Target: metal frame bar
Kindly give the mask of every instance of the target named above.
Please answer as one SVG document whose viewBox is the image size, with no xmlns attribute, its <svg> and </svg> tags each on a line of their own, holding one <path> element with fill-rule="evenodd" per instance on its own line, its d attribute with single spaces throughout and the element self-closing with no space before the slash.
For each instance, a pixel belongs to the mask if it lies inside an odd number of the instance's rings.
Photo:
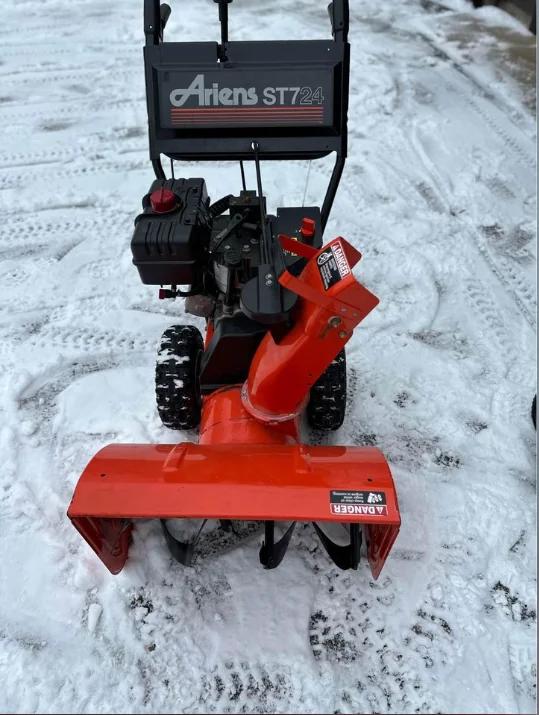
<svg viewBox="0 0 539 715">
<path fill-rule="evenodd" d="M 146 38 L 146 44 L 158 45 L 160 41 L 160 0 L 144 0 L 144 31 Z"/>
<path fill-rule="evenodd" d="M 324 232 L 326 227 L 340 181 L 344 168 L 346 155 L 337 154 L 335 165 L 331 176 L 321 210 L 321 220 L 322 232 Z"/>
</svg>

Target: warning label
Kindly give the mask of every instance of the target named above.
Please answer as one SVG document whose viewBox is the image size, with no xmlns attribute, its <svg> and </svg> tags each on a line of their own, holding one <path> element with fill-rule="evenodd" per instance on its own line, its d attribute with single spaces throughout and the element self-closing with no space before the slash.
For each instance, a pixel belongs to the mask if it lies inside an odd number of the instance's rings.
<svg viewBox="0 0 539 715">
<path fill-rule="evenodd" d="M 351 273 L 345 253 L 340 242 L 336 241 L 318 255 L 317 259 L 317 263 L 320 274 L 325 290 L 327 290 L 343 278 Z"/>
<path fill-rule="evenodd" d="M 342 516 L 353 515 L 387 516 L 386 493 L 378 491 L 330 491 L 330 510 L 332 514 Z"/>
</svg>

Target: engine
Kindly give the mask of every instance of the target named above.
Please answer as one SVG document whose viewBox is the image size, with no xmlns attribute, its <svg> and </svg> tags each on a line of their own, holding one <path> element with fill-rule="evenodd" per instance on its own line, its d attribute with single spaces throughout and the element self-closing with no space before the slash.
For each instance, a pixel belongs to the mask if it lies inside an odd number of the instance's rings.
<svg viewBox="0 0 539 715">
<path fill-rule="evenodd" d="M 276 265 L 296 272 L 301 268 L 302 259 L 283 253 L 276 238 L 282 233 L 317 247 L 321 246 L 320 210 L 316 207 L 279 208 L 276 216 L 266 216 L 265 198 L 260 199 L 255 191 L 244 190 L 237 196 L 227 195 L 211 205 L 203 179 L 155 180 L 142 202 L 143 211 L 135 220 L 135 228 L 131 244 L 133 259 L 143 283 L 161 286 L 160 298 L 186 297 L 185 312 L 213 321 L 213 335 L 204 354 L 200 377 L 202 392 L 210 392 L 225 384 L 233 384 L 245 380 L 252 356 L 265 333 L 270 329 L 276 335 L 286 328 L 290 313 L 296 303 L 296 296 L 282 289 L 278 283 Z"/>
</svg>

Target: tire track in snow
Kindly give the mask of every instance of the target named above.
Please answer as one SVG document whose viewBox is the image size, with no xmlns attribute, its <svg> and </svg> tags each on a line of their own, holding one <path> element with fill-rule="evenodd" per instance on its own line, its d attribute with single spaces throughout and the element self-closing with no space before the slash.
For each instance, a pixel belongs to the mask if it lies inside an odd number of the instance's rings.
<svg viewBox="0 0 539 715">
<path fill-rule="evenodd" d="M 92 86 L 95 82 L 96 75 L 105 71 L 102 67 L 93 69 L 73 71 L 67 70 L 65 75 L 62 69 L 51 70 L 50 74 L 42 76 L 37 79 L 32 75 L 26 78 L 18 76 L 12 80 L 8 78 L 12 75 L 5 75 L 3 79 L 3 84 L 4 88 L 25 86 L 34 84 L 38 84 L 39 86 L 51 84 L 57 85 L 64 82 L 79 83 L 81 87 L 87 85 Z M 113 77 L 111 91 L 117 83 L 124 82 L 132 78 L 132 72 L 129 68 L 123 69 L 114 67 L 113 75 L 109 73 L 109 77 Z M 87 90 L 88 94 L 92 90 Z"/>
<path fill-rule="evenodd" d="M 15 121 L 32 129 L 34 121 L 40 120 L 44 123 L 48 121 L 57 121 L 59 117 L 68 117 L 75 123 L 81 123 L 87 119 L 89 112 L 93 118 L 105 117 L 112 108 L 121 109 L 131 106 L 133 114 L 140 112 L 140 103 L 142 99 L 131 98 L 107 101 L 105 109 L 104 103 L 93 100 L 88 101 L 88 97 L 71 98 L 69 105 L 54 106 L 54 115 L 46 115 L 46 111 L 51 111 L 50 100 L 35 102 L 28 101 L 22 98 L 20 101 L 14 100 L 0 104 L 0 121 L 11 124 Z M 43 107 L 44 109 L 33 111 L 31 107 Z M 26 109 L 21 117 L 21 105 Z"/>
<path fill-rule="evenodd" d="M 47 165 L 62 162 L 71 161 L 77 156 L 81 156 L 84 150 L 81 148 L 73 147 L 71 148 L 60 148 L 44 150 L 38 150 L 26 153 L 2 153 L 0 156 L 0 171 L 14 168 L 25 167 L 33 168 L 42 165 Z"/>
<path fill-rule="evenodd" d="M 11 173 L 6 176 L 0 178 L 0 190 L 15 189 L 19 188 L 24 185 L 31 179 L 36 183 L 45 182 L 49 185 L 51 181 L 58 181 L 64 179 L 73 179 L 88 176 L 101 175 L 108 172 L 113 173 L 122 173 L 143 170 L 147 171 L 147 160 L 141 158 L 140 160 L 128 159 L 123 164 L 107 159 L 100 159 L 87 166 L 68 169 L 48 171 L 46 175 L 42 176 L 31 175 L 26 173 L 16 174 Z"/>
<path fill-rule="evenodd" d="M 529 283 L 529 278 L 523 275 L 517 264 L 511 262 L 498 254 L 498 259 L 494 259 L 489 249 L 484 235 L 465 215 L 458 217 L 468 225 L 469 231 L 478 251 L 491 271 L 501 283 L 532 330 L 536 330 L 536 303 L 533 288 Z"/>
<path fill-rule="evenodd" d="M 507 122 L 517 129 L 522 137 L 529 143 L 528 137 L 523 134 L 522 130 L 515 121 L 516 116 L 521 123 L 528 123 L 529 119 L 516 106 L 508 105 L 505 99 L 491 86 L 486 87 L 478 78 L 463 65 L 460 59 L 450 54 L 446 48 L 442 48 L 431 35 L 424 31 L 419 31 L 415 38 L 422 40 L 431 50 L 434 56 L 445 61 L 463 78 L 476 90 L 478 95 L 503 115 Z M 476 103 L 470 97 L 471 92 L 461 92 L 454 86 L 448 85 L 467 103 L 471 106 Z M 495 122 L 497 129 L 491 126 L 501 138 L 506 132 Z M 486 122 L 490 123 L 484 115 L 484 111 L 478 106 L 474 106 L 475 110 L 482 115 Z M 521 149 L 515 141 L 515 149 L 520 155 Z M 527 162 L 529 156 L 525 154 L 522 158 Z M 508 142 L 512 144 L 511 138 L 507 135 Z"/>
<path fill-rule="evenodd" d="M 120 367 L 120 361 L 111 357 L 103 357 L 99 358 L 95 355 L 85 353 L 83 358 L 78 360 L 66 360 L 62 364 L 45 368 L 32 375 L 31 381 L 21 392 L 17 398 L 19 410 L 26 412 L 34 418 L 39 417 L 40 426 L 50 428 L 55 409 L 55 403 L 58 396 L 63 391 L 79 377 L 93 373 Z"/>
<path fill-rule="evenodd" d="M 35 219 L 30 223 L 19 218 L 8 218 L 3 221 L 0 230 L 0 240 L 7 240 L 11 246 L 15 240 L 23 244 L 28 240 L 34 240 L 38 237 L 47 236 L 47 240 L 64 238 L 66 236 L 86 234 L 93 237 L 105 227 L 113 234 L 128 225 L 131 227 L 132 221 L 131 215 L 127 220 L 127 213 L 125 220 L 120 216 L 114 214 L 110 216 L 101 216 L 89 218 L 53 220 Z"/>
<path fill-rule="evenodd" d="M 520 135 L 519 138 L 510 134 L 508 130 L 503 127 L 499 119 L 494 118 L 495 112 L 490 112 L 482 107 L 479 101 L 474 100 L 467 94 L 461 91 L 454 85 L 446 81 L 446 88 L 458 95 L 460 99 L 473 109 L 476 113 L 491 129 L 498 136 L 505 148 L 509 150 L 523 165 L 535 172 L 536 164 L 533 157 L 535 156 L 533 143 L 525 137 L 529 146 L 526 150 L 520 141 L 524 136 L 522 130 L 518 130 Z M 511 122 L 504 116 L 507 123 Z"/>
<path fill-rule="evenodd" d="M 484 236 L 470 218 L 460 211 L 455 209 L 450 197 L 449 190 L 444 186 L 442 177 L 437 170 L 433 161 L 418 135 L 417 131 L 411 130 L 410 135 L 411 142 L 415 146 L 417 154 L 421 159 L 426 171 L 432 182 L 429 188 L 429 192 L 434 195 L 447 212 L 452 214 L 461 224 L 472 239 L 477 251 L 490 271 L 500 282 L 527 323 L 534 330 L 536 326 L 535 314 L 536 308 L 533 293 L 529 286 L 528 282 L 519 269 L 518 264 L 513 263 L 499 254 L 495 260 L 487 247 Z"/>
<path fill-rule="evenodd" d="M 68 148 L 57 148 L 46 150 L 36 150 L 24 153 L 20 152 L 11 154 L 3 152 L 0 156 L 0 171 L 9 170 L 11 175 L 13 168 L 27 167 L 31 170 L 26 178 L 19 173 L 19 179 L 28 178 L 35 176 L 34 169 L 40 166 L 63 162 L 71 162 L 79 159 L 88 162 L 88 154 L 95 153 L 104 154 L 108 152 L 118 154 L 133 152 L 141 152 L 146 149 L 139 140 L 133 140 L 115 135 L 97 140 L 90 146 L 72 146 Z"/>
<path fill-rule="evenodd" d="M 466 279 L 464 283 L 465 290 L 471 306 L 475 311 L 480 319 L 488 330 L 488 334 L 493 336 L 497 341 L 500 348 L 500 354 L 504 356 L 504 362 L 506 366 L 513 364 L 517 364 L 521 361 L 519 355 L 514 349 L 514 342 L 508 337 L 505 322 L 501 320 L 500 311 L 492 296 L 488 287 L 479 279 L 475 277 Z"/>
<path fill-rule="evenodd" d="M 25 325 L 23 333 L 18 333 L 11 339 L 5 334 L 0 348 L 0 352 L 5 356 L 16 357 L 18 351 L 31 349 L 40 352 L 53 349 L 58 354 L 62 355 L 67 359 L 75 356 L 126 355 L 142 353 L 155 352 L 158 340 L 131 333 L 116 331 L 97 330 L 83 327 L 76 328 L 62 327 L 47 323 L 47 318 L 37 319 L 32 331 Z M 49 306 L 35 308 L 35 313 L 41 314 L 50 312 Z"/>
<path fill-rule="evenodd" d="M 425 169 L 436 186 L 436 194 L 438 199 L 448 212 L 452 212 L 458 220 L 466 225 L 479 253 L 489 268 L 502 284 L 531 328 L 536 329 L 536 302 L 527 277 L 522 274 L 519 266 L 500 256 L 494 259 L 487 247 L 484 236 L 474 223 L 460 212 L 453 209 L 450 197 L 451 187 L 446 186 L 427 149 L 420 140 L 417 131 L 411 131 L 410 136 L 418 154 L 422 159 Z M 499 97 L 498 104 L 488 103 L 503 115 L 505 122 L 512 127 L 519 137 L 511 136 L 501 123 L 480 106 L 480 102 L 470 97 L 470 93 L 464 91 L 444 77 L 443 81 L 447 89 L 454 93 L 466 104 L 479 114 L 502 142 L 506 149 L 525 165 L 535 171 L 536 165 L 534 160 L 535 152 L 530 141 L 507 113 L 514 110 L 503 106 Z M 479 89 L 483 97 L 491 100 L 495 97 L 463 69 L 457 62 L 434 43 L 432 39 L 425 35 L 420 35 L 427 44 L 447 59 L 455 69 L 474 86 Z M 523 137 L 530 145 L 527 151 L 520 142 Z M 425 200 L 429 203 L 429 197 L 425 194 Z M 433 191 L 427 187 L 426 191 Z"/>
<path fill-rule="evenodd" d="M 64 353 L 81 353 L 85 355 L 90 355 L 103 352 L 120 354 L 136 352 L 145 353 L 156 350 L 157 341 L 135 334 L 98 330 L 87 328 L 60 327 L 52 325 L 48 325 L 38 333 L 27 341 L 34 348 L 53 348 Z"/>
<path fill-rule="evenodd" d="M 536 648 L 533 642 L 534 639 L 532 635 L 529 639 L 531 645 L 520 645 L 509 642 L 509 658 L 514 687 L 517 700 L 521 706 L 521 712 L 525 712 L 524 700 L 521 696 L 525 695 L 527 700 L 536 700 L 536 690 L 537 670 L 535 662 L 536 660 Z"/>
<path fill-rule="evenodd" d="M 365 574 L 360 582 L 346 573 L 339 573 L 333 569 L 330 580 L 319 589 L 309 624 L 309 638 L 313 654 L 319 665 L 324 679 L 335 682 L 337 692 L 342 688 L 342 701 L 350 712 L 410 712 L 410 703 L 415 703 L 416 712 L 439 712 L 440 707 L 435 698 L 429 676 L 431 668 L 450 662 L 454 656 L 453 633 L 445 612 L 440 615 L 432 602 L 428 609 L 411 607 L 403 614 L 400 638 L 386 632 L 386 617 L 398 604 L 397 590 L 390 577 L 382 577 L 379 582 L 372 582 Z M 352 683 L 342 678 L 343 669 L 352 667 L 357 674 Z M 331 606 L 336 601 L 341 605 L 337 610 Z"/>
<path fill-rule="evenodd" d="M 202 676 L 201 691 L 197 701 L 205 706 L 206 712 L 226 712 L 231 710 L 235 712 L 279 712 L 286 703 L 294 702 L 299 696 L 296 678 L 291 677 L 288 667 L 282 665 L 258 664 L 230 660 L 221 665 L 214 666 L 209 673 Z"/>
<path fill-rule="evenodd" d="M 66 56 L 73 60 L 73 51 L 47 42 L 33 42 L 31 51 L 26 44 L 2 44 L 1 53 L 4 62 L 0 67 L 0 77 L 11 75 L 15 76 L 27 73 L 36 75 L 60 71 L 86 71 L 85 68 L 89 66 L 97 71 L 103 68 L 103 55 L 110 44 L 96 40 L 91 45 L 84 48 L 84 55 L 80 52 L 78 56 L 82 63 L 77 65 L 68 63 L 62 60 Z M 135 48 L 126 45 L 115 47 L 114 60 L 121 66 L 140 59 L 140 55 Z M 46 52 L 48 61 L 46 65 L 36 60 L 37 51 Z M 55 56 L 60 55 L 60 59 L 56 62 L 50 60 Z M 9 66 L 11 59 L 16 63 L 14 67 Z M 25 63 L 24 58 L 30 58 Z"/>
<path fill-rule="evenodd" d="M 466 296 L 470 305 L 479 319 L 485 327 L 488 335 L 494 337 L 499 347 L 498 355 L 503 367 L 502 375 L 504 379 L 495 390 L 492 400 L 492 422 L 504 424 L 509 420 L 514 423 L 531 424 L 529 416 L 534 389 L 534 375 L 525 369 L 521 354 L 515 347 L 515 342 L 508 334 L 506 321 L 502 320 L 499 309 L 487 286 L 480 279 L 475 278 L 466 280 L 464 284 Z M 489 364 L 489 354 L 485 347 L 481 347 L 484 357 L 485 366 Z"/>
<path fill-rule="evenodd" d="M 83 74 L 93 71 L 84 69 L 87 65 L 86 63 L 83 65 L 78 65 L 56 64 L 45 67 L 39 64 L 9 69 L 5 72 L 0 70 L 0 79 L 19 78 L 23 75 L 29 75 L 29 81 L 36 78 L 39 83 L 39 78 L 47 74 L 70 72 Z M 102 70 L 102 66 L 96 60 L 95 72 Z"/>
</svg>

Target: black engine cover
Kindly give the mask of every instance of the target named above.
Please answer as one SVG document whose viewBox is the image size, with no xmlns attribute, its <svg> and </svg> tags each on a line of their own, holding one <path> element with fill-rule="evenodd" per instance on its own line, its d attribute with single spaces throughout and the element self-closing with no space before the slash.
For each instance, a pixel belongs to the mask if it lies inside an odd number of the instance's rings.
<svg viewBox="0 0 539 715">
<path fill-rule="evenodd" d="M 244 315 L 238 313 L 232 317 L 219 319 L 215 327 L 215 331 L 209 344 L 203 355 L 200 376 L 200 384 L 202 393 L 207 393 L 226 385 L 243 383 L 247 378 L 251 362 L 257 348 L 267 331 L 266 327 L 249 319 Z"/>
<path fill-rule="evenodd" d="M 209 200 L 204 179 L 177 179 L 164 181 L 160 180 L 154 181 L 149 192 L 142 200 L 143 212 L 135 220 L 135 228 L 131 244 L 134 265 L 136 265 L 143 283 L 153 285 L 196 285 L 199 281 L 205 261 L 211 230 L 211 221 L 209 211 Z M 152 209 L 150 195 L 162 188 L 168 189 L 176 195 L 178 208 L 168 213 L 155 213 Z"/>
</svg>

